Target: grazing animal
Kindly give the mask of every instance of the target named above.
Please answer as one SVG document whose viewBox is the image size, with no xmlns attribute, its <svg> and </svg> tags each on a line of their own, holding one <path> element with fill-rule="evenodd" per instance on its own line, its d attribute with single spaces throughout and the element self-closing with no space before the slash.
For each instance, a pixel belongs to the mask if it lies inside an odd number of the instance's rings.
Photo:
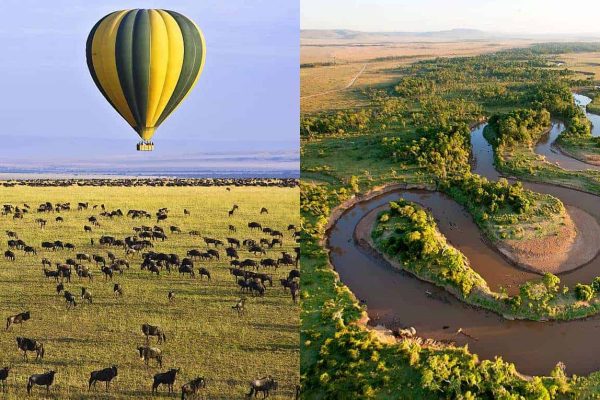
<svg viewBox="0 0 600 400">
<path fill-rule="evenodd" d="M 101 269 L 101 270 L 105 277 L 105 280 L 109 280 L 108 279 L 112 280 L 113 276 L 113 269 L 109 267 L 105 266 L 104 265 Z"/>
<path fill-rule="evenodd" d="M 43 268 L 44 276 L 45 274 L 46 278 L 55 278 L 55 279 L 58 283 L 58 279 L 60 275 L 59 271 L 55 270 L 49 270 L 45 268 Z"/>
<path fill-rule="evenodd" d="M 16 258 L 15 255 L 15 253 L 10 250 L 6 250 L 4 254 L 5 259 L 9 260 L 14 262 Z"/>
<path fill-rule="evenodd" d="M 174 291 L 169 291 L 168 294 L 168 300 L 170 303 L 174 301 L 175 299 L 175 295 Z"/>
<path fill-rule="evenodd" d="M 144 346 L 139 346 L 137 349 L 140 355 L 140 359 L 144 361 L 147 366 L 150 360 L 154 358 L 157 362 L 159 367 L 162 368 L 162 351 L 156 347 Z"/>
<path fill-rule="evenodd" d="M 22 337 L 18 337 L 16 338 L 18 349 L 24 352 L 24 359 L 27 359 L 27 351 L 36 351 L 36 360 L 43 359 L 45 352 L 43 344 L 33 339 Z"/>
<path fill-rule="evenodd" d="M 64 292 L 64 285 L 61 281 L 58 285 L 57 283 L 56 289 L 57 295 L 60 295 L 63 290 Z"/>
<path fill-rule="evenodd" d="M 119 283 L 115 283 L 113 289 L 113 293 L 114 291 L 115 296 L 123 296 L 124 292 L 123 288 L 122 287 Z"/>
<path fill-rule="evenodd" d="M 92 298 L 92 294 L 90 290 L 84 287 L 82 287 L 81 290 L 81 298 L 86 301 L 89 303 L 87 304 L 92 304 L 93 300 Z"/>
<path fill-rule="evenodd" d="M 146 323 L 141 326 L 142 333 L 146 336 L 146 340 L 148 343 L 150 335 L 151 336 L 157 336 L 158 340 L 158 343 L 166 342 L 166 336 L 164 332 L 161 327 L 157 326 L 150 325 Z"/>
<path fill-rule="evenodd" d="M 3 386 L 3 390 L 6 390 L 6 380 L 7 380 L 10 369 L 9 367 L 5 367 L 1 369 L 0 370 L 0 381 L 1 381 Z"/>
<path fill-rule="evenodd" d="M 198 394 L 199 389 L 206 387 L 206 381 L 204 377 L 198 377 L 183 385 L 181 389 L 182 393 L 181 400 L 185 400 L 186 396 L 190 396 Z"/>
<path fill-rule="evenodd" d="M 265 287 L 261 282 L 256 280 L 252 280 L 249 284 L 248 286 L 253 295 L 257 293 L 260 297 L 264 296 L 265 291 Z"/>
<path fill-rule="evenodd" d="M 117 366 L 113 365 L 113 366 L 101 370 L 93 371 L 90 374 L 88 390 L 91 390 L 92 386 L 95 388 L 98 381 L 106 383 L 106 389 L 108 392 L 109 388 L 110 382 L 118 375 Z"/>
<path fill-rule="evenodd" d="M 54 383 L 54 378 L 56 373 L 54 370 L 41 374 L 34 374 L 29 377 L 27 385 L 27 393 L 30 394 L 32 389 L 34 385 L 46 386 L 46 393 L 49 393 L 50 386 Z"/>
<path fill-rule="evenodd" d="M 201 279 L 202 281 L 203 276 L 207 276 L 207 277 L 210 282 L 211 278 L 211 275 L 209 271 L 205 268 L 204 267 L 200 267 L 198 271 Z"/>
<path fill-rule="evenodd" d="M 181 265 L 179 268 L 179 274 L 181 275 L 185 275 L 186 273 L 190 275 L 190 278 L 194 278 L 195 277 L 195 273 L 192 266 L 186 265 Z"/>
<path fill-rule="evenodd" d="M 299 285 L 297 281 L 292 281 L 289 286 L 293 302 L 296 304 L 298 300 L 299 290 Z"/>
<path fill-rule="evenodd" d="M 288 280 L 292 280 L 296 278 L 300 278 L 300 271 L 295 269 L 293 269 L 289 272 L 288 276 Z"/>
<path fill-rule="evenodd" d="M 239 317 L 245 313 L 245 306 L 246 298 L 242 296 L 232 308 L 233 310 L 237 311 Z"/>
<path fill-rule="evenodd" d="M 37 255 L 37 252 L 35 248 L 31 246 L 24 246 L 23 250 L 26 254 L 30 254 Z"/>
<path fill-rule="evenodd" d="M 8 330 L 11 325 L 16 324 L 21 324 L 26 321 L 30 319 L 30 311 L 26 311 L 12 316 L 9 316 L 7 319 L 6 330 Z"/>
<path fill-rule="evenodd" d="M 67 304 L 67 309 L 71 309 L 69 308 L 74 307 L 77 305 L 74 297 L 73 294 L 68 291 L 65 291 L 64 293 L 64 297 Z"/>
<path fill-rule="evenodd" d="M 188 216 L 192 214 L 191 213 L 189 210 L 185 209 L 184 210 L 184 215 Z"/>
<path fill-rule="evenodd" d="M 181 233 L 181 229 L 179 227 L 175 226 L 170 226 L 170 232 L 173 233 Z"/>
<path fill-rule="evenodd" d="M 263 392 L 263 398 L 268 397 L 271 390 L 275 390 L 278 388 L 278 384 L 276 380 L 275 380 L 270 376 L 259 379 L 253 380 L 250 385 L 251 387 L 250 391 L 247 395 L 248 398 L 252 397 L 253 394 L 256 398 L 259 392 Z"/>
<path fill-rule="evenodd" d="M 181 370 L 177 369 L 171 369 L 168 371 L 163 373 L 159 373 L 154 375 L 152 388 L 152 395 L 156 392 L 158 387 L 162 384 L 167 385 L 169 394 L 173 391 L 173 387 L 177 373 Z"/>
<path fill-rule="evenodd" d="M 229 232 L 237 232 L 236 228 L 235 226 L 230 224 L 228 228 Z"/>
<path fill-rule="evenodd" d="M 260 214 L 268 214 L 268 209 L 264 207 L 262 207 L 260 211 Z"/>
<path fill-rule="evenodd" d="M 262 230 L 262 225 L 260 223 L 256 222 L 251 222 L 249 223 L 248 224 L 248 228 L 250 228 L 252 230 L 259 229 L 257 230 Z"/>
<path fill-rule="evenodd" d="M 92 227 L 87 225 L 84 225 L 84 232 L 92 232 Z"/>
</svg>

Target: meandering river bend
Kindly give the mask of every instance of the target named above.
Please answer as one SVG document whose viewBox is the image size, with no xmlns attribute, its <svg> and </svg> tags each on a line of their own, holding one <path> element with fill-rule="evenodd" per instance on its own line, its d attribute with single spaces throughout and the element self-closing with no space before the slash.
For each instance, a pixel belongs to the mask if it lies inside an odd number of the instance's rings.
<svg viewBox="0 0 600 400">
<path fill-rule="evenodd" d="M 397 270 L 356 243 L 355 234 L 357 230 L 369 229 L 375 215 L 390 202 L 401 197 L 420 204 L 432 211 L 440 230 L 450 242 L 467 256 L 473 268 L 485 278 L 493 289 L 503 286 L 514 293 L 520 283 L 540 276 L 516 268 L 486 244 L 471 217 L 461 206 L 442 193 L 416 190 L 395 190 L 357 204 L 341 215 L 329 231 L 328 244 L 331 262 L 343 282 L 367 305 L 372 324 L 382 324 L 389 328 L 414 326 L 421 337 L 453 341 L 460 345 L 468 343 L 470 350 L 481 358 L 488 359 L 498 356 L 516 364 L 519 371 L 526 374 L 548 374 L 558 361 L 565 362 L 568 373 L 585 374 L 600 369 L 600 316 L 565 322 L 509 321 L 491 312 L 464 304 L 443 289 L 422 281 L 405 272 Z M 523 183 L 528 189 L 556 196 L 566 204 L 580 208 L 600 220 L 600 197 L 547 184 Z M 484 125 L 472 130 L 472 147 L 474 162 L 473 171 L 495 181 L 500 177 L 493 164 L 493 151 L 483 136 Z M 591 262 L 580 268 L 560 275 L 561 281 L 570 287 L 579 282 L 589 282 L 600 273 L 600 257 L 596 256 Z M 455 334 L 459 327 L 471 337 Z M 595 126 L 595 130 L 600 129 L 600 121 Z M 554 141 L 551 130 L 549 141 Z M 558 136 L 560 127 L 555 124 Z"/>
</svg>

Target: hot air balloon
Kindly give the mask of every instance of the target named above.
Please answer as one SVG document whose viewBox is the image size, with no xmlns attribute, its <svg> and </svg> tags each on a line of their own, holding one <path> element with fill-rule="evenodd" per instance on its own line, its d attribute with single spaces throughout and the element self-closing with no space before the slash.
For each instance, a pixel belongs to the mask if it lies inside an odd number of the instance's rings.
<svg viewBox="0 0 600 400">
<path fill-rule="evenodd" d="M 113 12 L 100 20 L 92 29 L 88 37 L 86 47 L 86 55 L 88 67 L 93 80 L 100 91 L 117 112 L 126 120 L 143 140 L 136 146 L 139 151 L 151 151 L 154 146 L 151 140 L 156 129 L 174 110 L 194 87 L 203 69 L 206 51 L 205 41 L 201 31 L 190 19 L 174 11 L 149 9 L 133 9 Z"/>
</svg>

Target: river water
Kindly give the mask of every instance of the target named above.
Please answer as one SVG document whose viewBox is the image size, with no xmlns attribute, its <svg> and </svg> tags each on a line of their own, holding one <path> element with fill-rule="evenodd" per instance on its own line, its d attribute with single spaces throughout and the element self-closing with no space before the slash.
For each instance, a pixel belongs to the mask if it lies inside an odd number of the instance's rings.
<svg viewBox="0 0 600 400">
<path fill-rule="evenodd" d="M 398 190 L 358 204 L 343 214 L 331 229 L 328 240 L 331 262 L 343 282 L 362 300 L 366 302 L 372 324 L 384 324 L 387 328 L 414 326 L 420 336 L 441 340 L 451 340 L 459 345 L 468 344 L 471 351 L 484 359 L 492 359 L 497 356 L 514 363 L 520 372 L 528 374 L 547 374 L 560 360 L 566 364 L 568 373 L 584 374 L 600 369 L 600 317 L 596 316 L 582 320 L 557 322 L 509 321 L 491 312 L 469 306 L 458 300 L 444 290 L 422 281 L 405 272 L 394 269 L 384 261 L 369 254 L 354 242 L 355 229 L 367 229 L 378 211 L 386 207 L 387 203 L 401 197 L 418 203 L 429 209 L 436 219 L 439 229 L 451 243 L 466 255 L 474 269 L 483 276 L 494 290 L 501 286 L 514 293 L 520 283 L 540 276 L 516 268 L 485 243 L 478 228 L 468 213 L 458 204 L 442 193 L 413 190 Z M 528 189 L 554 195 L 568 205 L 576 206 L 600 220 L 600 197 L 547 184 L 523 183 Z M 494 181 L 500 177 L 493 165 L 493 151 L 483 136 L 484 124 L 472 130 L 472 149 L 474 161 L 473 171 Z M 589 282 L 600 273 L 600 256 L 576 270 L 560 275 L 561 281 L 572 288 L 576 282 Z M 460 327 L 472 337 L 455 334 Z"/>
</svg>

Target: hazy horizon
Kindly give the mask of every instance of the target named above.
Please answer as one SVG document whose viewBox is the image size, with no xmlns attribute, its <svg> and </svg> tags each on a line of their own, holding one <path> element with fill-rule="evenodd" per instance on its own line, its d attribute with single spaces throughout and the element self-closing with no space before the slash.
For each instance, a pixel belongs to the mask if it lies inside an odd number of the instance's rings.
<svg viewBox="0 0 600 400">
<path fill-rule="evenodd" d="M 600 36 L 600 25 L 597 20 L 600 13 L 600 2 L 592 0 L 577 1 L 576 7 L 565 7 L 564 2 L 557 0 L 510 0 L 501 2 L 492 0 L 458 0 L 451 3 L 443 0 L 424 0 L 417 2 L 406 0 L 331 0 L 324 2 L 317 0 L 302 0 L 300 10 L 301 30 L 320 29 L 343 29 L 367 32 L 432 32 L 459 29 L 472 29 L 501 34 L 530 35 L 553 35 L 564 34 L 586 36 Z"/>
<path fill-rule="evenodd" d="M 213 0 L 200 3 L 187 0 L 133 0 L 93 2 L 82 0 L 3 0 L 0 6 L 0 45 L 3 49 L 0 78 L 2 93 L 0 104 L 1 129 L 0 166 L 22 162 L 26 168 L 28 159 L 31 163 L 69 166 L 71 160 L 83 159 L 88 162 L 112 160 L 122 168 L 153 160 L 175 159 L 181 154 L 194 154 L 199 157 L 214 153 L 299 151 L 299 57 L 298 2 L 290 2 L 284 5 L 274 0 L 262 0 L 249 4 L 242 0 L 224 2 Z M 135 145 L 140 139 L 127 123 L 114 111 L 95 86 L 89 74 L 85 57 L 85 45 L 89 31 L 98 20 L 112 11 L 127 8 L 164 8 L 176 10 L 190 17 L 203 31 L 207 44 L 206 65 L 197 85 L 181 105 L 161 126 L 154 137 L 155 151 L 147 153 L 136 152 Z"/>
</svg>

